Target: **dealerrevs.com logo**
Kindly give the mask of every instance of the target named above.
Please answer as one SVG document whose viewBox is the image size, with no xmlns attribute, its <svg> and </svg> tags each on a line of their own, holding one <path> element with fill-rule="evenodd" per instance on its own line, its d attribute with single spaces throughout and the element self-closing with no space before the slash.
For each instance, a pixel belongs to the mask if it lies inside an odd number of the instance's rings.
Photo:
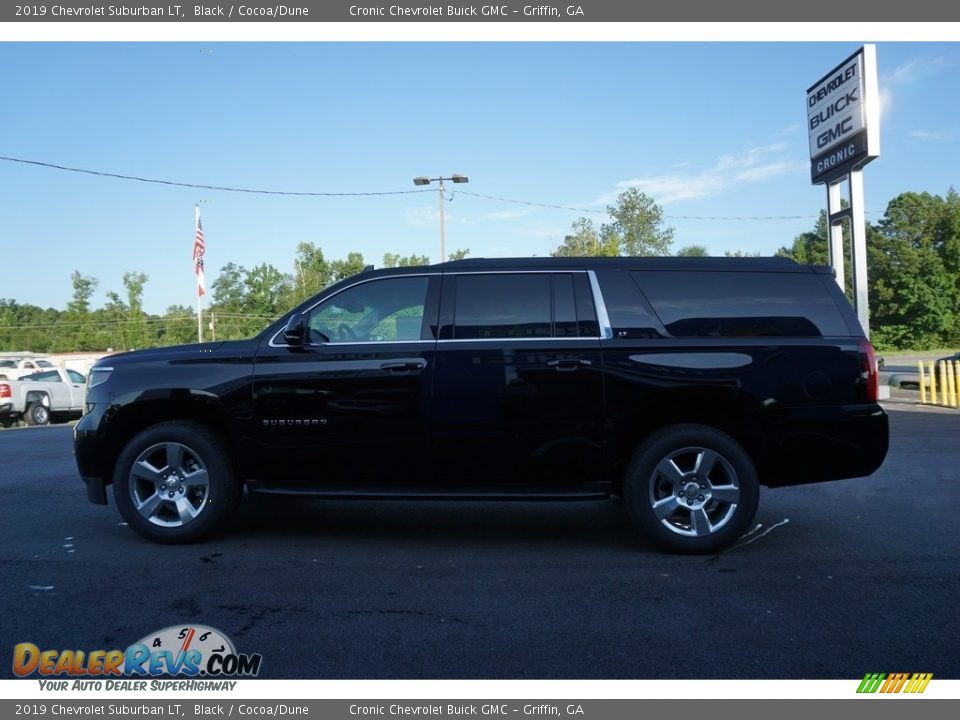
<svg viewBox="0 0 960 720">
<path fill-rule="evenodd" d="M 262 661 L 262 655 L 238 653 L 232 641 L 221 632 L 211 627 L 199 625 L 170 626 L 122 649 L 103 650 L 48 649 L 42 650 L 34 643 L 22 642 L 14 646 L 13 669 L 14 675 L 21 678 L 37 675 L 46 678 L 59 677 L 92 679 L 106 678 L 167 677 L 171 676 L 192 678 L 257 677 Z M 141 687 L 125 687 L 116 682 L 110 689 L 141 689 Z"/>
<path fill-rule="evenodd" d="M 901 693 L 914 694 L 923 693 L 933 676 L 932 673 L 867 673 L 857 689 L 857 693 L 880 693 L 884 694 Z"/>
</svg>

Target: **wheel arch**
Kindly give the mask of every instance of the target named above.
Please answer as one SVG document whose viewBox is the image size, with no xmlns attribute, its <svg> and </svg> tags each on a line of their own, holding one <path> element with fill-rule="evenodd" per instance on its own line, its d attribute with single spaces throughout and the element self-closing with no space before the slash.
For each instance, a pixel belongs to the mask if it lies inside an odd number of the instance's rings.
<svg viewBox="0 0 960 720">
<path fill-rule="evenodd" d="M 637 448 L 650 436 L 672 426 L 691 424 L 706 426 L 724 433 L 740 444 L 751 458 L 758 473 L 765 464 L 762 425 L 756 409 L 756 403 L 743 393 L 723 388 L 715 390 L 697 388 L 657 393 L 637 402 L 622 422 L 615 449 L 616 465 L 613 478 L 615 494 L 622 494 L 624 475 Z"/>
<path fill-rule="evenodd" d="M 103 417 L 104 428 L 100 430 L 107 441 L 102 444 L 100 462 L 104 477 L 104 484 L 112 484 L 114 470 L 117 460 L 125 447 L 138 433 L 151 426 L 170 421 L 183 421 L 202 425 L 219 436 L 229 450 L 237 448 L 237 436 L 222 406 L 209 398 L 199 397 L 188 392 L 179 393 L 172 391 L 169 397 L 145 399 L 133 402 L 108 410 Z M 229 462 L 236 464 L 235 452 L 229 452 Z"/>
<path fill-rule="evenodd" d="M 39 401 L 49 409 L 50 409 L 51 404 L 48 392 L 44 390 L 29 390 L 25 396 L 25 408 L 29 406 L 31 403 Z"/>
</svg>

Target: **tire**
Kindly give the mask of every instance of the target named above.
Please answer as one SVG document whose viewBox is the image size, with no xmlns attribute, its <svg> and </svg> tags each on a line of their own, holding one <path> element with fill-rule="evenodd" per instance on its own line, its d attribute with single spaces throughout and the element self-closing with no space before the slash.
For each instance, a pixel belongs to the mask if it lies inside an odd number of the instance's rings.
<svg viewBox="0 0 960 720">
<path fill-rule="evenodd" d="M 630 463 L 624 481 L 624 498 L 629 515 L 639 530 L 661 549 L 682 554 L 705 554 L 718 552 L 730 546 L 746 531 L 755 517 L 759 498 L 759 483 L 753 463 L 744 448 L 728 435 L 708 426 L 684 423 L 666 428 L 650 436 L 639 446 Z"/>
<path fill-rule="evenodd" d="M 33 426 L 41 426 L 50 424 L 51 417 L 49 409 L 40 401 L 34 401 L 29 404 L 23 418 L 28 425 Z"/>
<path fill-rule="evenodd" d="M 231 516 L 239 503 L 241 495 L 241 486 L 226 446 L 222 439 L 206 426 L 186 421 L 172 421 L 157 424 L 143 430 L 127 443 L 117 460 L 114 473 L 114 494 L 118 509 L 131 528 L 144 537 L 159 543 L 187 543 L 195 541 L 214 530 Z"/>
</svg>

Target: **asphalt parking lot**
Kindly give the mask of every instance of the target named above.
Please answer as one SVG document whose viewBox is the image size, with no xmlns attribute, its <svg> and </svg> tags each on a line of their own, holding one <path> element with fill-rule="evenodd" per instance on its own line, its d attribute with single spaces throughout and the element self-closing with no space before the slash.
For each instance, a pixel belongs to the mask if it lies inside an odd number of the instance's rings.
<svg viewBox="0 0 960 720">
<path fill-rule="evenodd" d="M 89 505 L 73 463 L 70 427 L 16 429 L 0 433 L 0 522 L 2 623 L 0 652 L 26 640 L 44 648 L 120 649 L 154 631 L 180 623 L 204 623 L 230 635 L 241 652 L 263 654 L 262 678 L 858 678 L 869 672 L 931 672 L 938 678 L 960 678 L 960 625 L 955 604 L 960 594 L 960 534 L 957 530 L 960 461 L 960 412 L 893 402 L 891 450 L 885 465 L 871 478 L 763 492 L 753 534 L 720 556 L 679 557 L 660 554 L 634 535 L 617 501 L 581 503 L 419 503 L 247 498 L 228 530 L 206 543 L 185 547 L 151 545 L 123 526 L 115 507 Z"/>
</svg>

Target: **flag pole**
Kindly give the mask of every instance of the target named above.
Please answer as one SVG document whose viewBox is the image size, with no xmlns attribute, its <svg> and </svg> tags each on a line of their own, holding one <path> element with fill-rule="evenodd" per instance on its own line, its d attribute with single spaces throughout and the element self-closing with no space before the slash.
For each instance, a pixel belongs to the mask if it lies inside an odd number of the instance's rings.
<svg viewBox="0 0 960 720">
<path fill-rule="evenodd" d="M 203 231 L 200 224 L 200 202 L 194 206 L 195 233 L 193 243 L 193 252 L 194 270 L 197 275 L 197 343 L 203 343 L 203 312 L 200 307 L 200 301 L 203 297 L 204 286 L 203 277 L 203 254 L 205 249 L 203 243 Z"/>
<path fill-rule="evenodd" d="M 203 343 L 202 330 L 202 321 L 201 298 L 198 292 L 197 303 L 197 320 L 198 324 L 197 328 L 198 330 L 198 343 Z"/>
</svg>

